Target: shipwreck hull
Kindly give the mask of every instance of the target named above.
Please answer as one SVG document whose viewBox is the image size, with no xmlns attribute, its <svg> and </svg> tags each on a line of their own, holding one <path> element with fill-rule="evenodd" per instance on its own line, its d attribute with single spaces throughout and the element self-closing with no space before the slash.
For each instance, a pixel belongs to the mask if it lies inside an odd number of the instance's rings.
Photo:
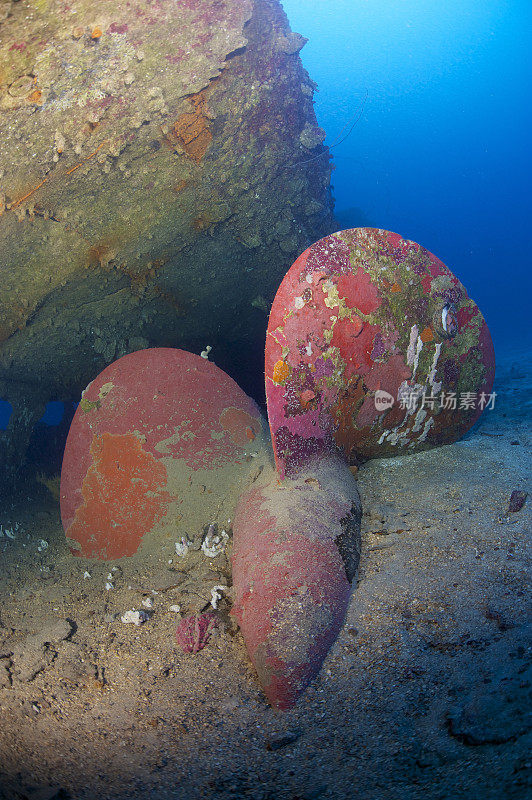
<svg viewBox="0 0 532 800">
<path fill-rule="evenodd" d="M 39 3 L 22 0 L 11 5 L 2 24 L 3 36 L 0 48 L 0 131 L 2 138 L 0 241 L 0 397 L 14 407 L 7 429 L 0 432 L 2 478 L 13 478 L 21 464 L 29 437 L 48 400 L 77 400 L 83 387 L 108 363 L 128 352 L 151 346 L 178 346 L 198 353 L 207 343 L 215 348 L 216 359 L 249 393 L 262 382 L 262 351 L 268 306 L 289 264 L 310 242 L 332 230 L 329 157 L 311 105 L 314 86 L 297 55 L 306 40 L 291 31 L 278 1 L 248 0 L 114 3 Z"/>
</svg>

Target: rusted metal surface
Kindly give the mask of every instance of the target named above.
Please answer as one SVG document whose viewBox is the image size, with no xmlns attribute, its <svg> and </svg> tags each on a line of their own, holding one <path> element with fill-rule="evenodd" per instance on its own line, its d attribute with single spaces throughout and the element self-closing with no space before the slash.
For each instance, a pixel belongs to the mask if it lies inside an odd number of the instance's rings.
<svg viewBox="0 0 532 800">
<path fill-rule="evenodd" d="M 242 495 L 234 521 L 233 582 L 236 594 L 233 612 L 240 625 L 248 651 L 269 702 L 275 707 L 285 710 L 291 707 L 317 673 L 343 622 L 360 553 L 360 505 L 355 480 L 340 459 L 322 458 L 307 465 L 292 479 L 286 478 L 281 485 L 274 473 Z"/>
<path fill-rule="evenodd" d="M 457 440 L 472 426 L 487 403 L 494 376 L 494 355 L 490 335 L 482 314 L 461 283 L 437 257 L 418 244 L 385 230 L 362 228 L 337 232 L 315 243 L 296 260 L 280 286 L 270 314 L 266 346 L 266 386 L 270 426 L 279 474 L 296 470 L 308 457 L 339 448 L 352 464 L 363 458 L 406 453 Z"/>
<path fill-rule="evenodd" d="M 73 543 L 73 554 L 107 560 L 135 555 L 145 535 L 165 517 L 179 511 L 187 485 L 198 470 L 208 474 L 227 467 L 242 468 L 244 451 L 261 431 L 260 413 L 254 402 L 221 370 L 204 358 L 176 349 L 155 347 L 125 356 L 106 368 L 85 390 L 71 425 L 64 455 L 61 480 L 61 514 L 64 530 Z"/>
</svg>

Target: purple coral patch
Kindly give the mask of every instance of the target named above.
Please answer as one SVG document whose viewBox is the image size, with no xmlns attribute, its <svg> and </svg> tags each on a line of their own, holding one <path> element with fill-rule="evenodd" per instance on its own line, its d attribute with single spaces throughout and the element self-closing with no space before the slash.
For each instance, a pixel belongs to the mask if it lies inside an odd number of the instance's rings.
<svg viewBox="0 0 532 800">
<path fill-rule="evenodd" d="M 459 375 L 460 371 L 458 366 L 453 359 L 450 359 L 445 362 L 444 367 L 444 377 L 445 385 L 450 386 L 454 386 L 458 380 Z"/>
<path fill-rule="evenodd" d="M 184 652 L 192 653 L 196 653 L 203 649 L 207 643 L 213 630 L 217 625 L 216 617 L 211 613 L 206 613 L 202 614 L 194 614 L 184 618 L 180 622 L 176 631 L 176 639 L 178 644 Z"/>
<path fill-rule="evenodd" d="M 371 359 L 375 360 L 382 357 L 385 352 L 385 348 L 383 339 L 380 333 L 377 333 L 374 338 L 373 347 L 371 355 Z"/>
<path fill-rule="evenodd" d="M 458 286 L 454 286 L 449 288 L 442 292 L 434 292 L 434 297 L 440 297 L 448 303 L 458 305 L 464 296 L 464 292 Z"/>
<path fill-rule="evenodd" d="M 107 29 L 107 33 L 111 33 L 122 34 L 126 33 L 128 30 L 128 25 L 125 23 L 120 24 L 114 21 Z"/>
<path fill-rule="evenodd" d="M 347 273 L 351 270 L 350 257 L 350 250 L 346 243 L 333 235 L 320 240 L 313 245 L 311 249 L 305 265 L 304 272 L 308 274 L 317 271 L 322 271 L 327 275 Z"/>
<path fill-rule="evenodd" d="M 313 458 L 327 450 L 324 440 L 313 437 L 305 438 L 291 432 L 286 426 L 283 426 L 275 432 L 275 438 L 276 452 L 279 453 L 285 466 L 286 472 L 288 474 L 299 469 Z"/>
<path fill-rule="evenodd" d="M 427 269 L 425 263 L 418 263 L 414 262 L 412 265 L 412 270 L 415 274 L 419 275 L 423 275 L 427 273 Z"/>
</svg>

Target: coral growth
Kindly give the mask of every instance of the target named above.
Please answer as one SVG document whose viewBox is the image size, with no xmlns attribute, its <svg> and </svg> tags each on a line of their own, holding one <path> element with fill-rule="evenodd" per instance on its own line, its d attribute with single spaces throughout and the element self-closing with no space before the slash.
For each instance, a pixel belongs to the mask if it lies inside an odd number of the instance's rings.
<svg viewBox="0 0 532 800">
<path fill-rule="evenodd" d="M 205 109 L 205 89 L 189 97 L 191 110 L 181 114 L 175 122 L 172 131 L 167 137 L 171 144 L 180 148 L 192 159 L 197 163 L 202 160 L 212 139 L 212 135 L 208 127 L 208 119 Z"/>
<path fill-rule="evenodd" d="M 192 653 L 196 653 L 204 648 L 208 641 L 213 630 L 217 625 L 216 617 L 211 613 L 205 613 L 203 614 L 193 614 L 181 620 L 176 631 L 176 639 L 178 644 L 184 652 Z"/>
<path fill-rule="evenodd" d="M 283 359 L 277 361 L 274 366 L 272 379 L 276 384 L 283 383 L 289 377 L 290 373 L 290 367 Z"/>
</svg>

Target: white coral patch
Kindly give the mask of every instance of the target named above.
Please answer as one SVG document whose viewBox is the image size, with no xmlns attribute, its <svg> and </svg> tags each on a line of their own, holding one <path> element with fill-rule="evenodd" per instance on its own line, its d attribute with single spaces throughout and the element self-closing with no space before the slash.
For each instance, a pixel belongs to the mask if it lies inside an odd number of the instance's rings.
<svg viewBox="0 0 532 800">
<path fill-rule="evenodd" d="M 432 388 L 433 392 L 437 394 L 441 391 L 442 386 L 442 382 L 436 382 L 435 380 L 438 360 L 441 352 L 442 343 L 437 343 L 435 346 L 435 351 L 433 360 L 430 372 L 428 376 L 428 380 Z"/>
<path fill-rule="evenodd" d="M 423 348 L 423 342 L 419 336 L 418 336 L 414 358 L 413 366 L 412 379 L 414 378 L 416 373 L 419 361 L 420 354 Z"/>
<path fill-rule="evenodd" d="M 182 537 L 180 542 L 175 543 L 175 553 L 181 557 L 185 557 L 189 550 L 192 543 L 185 537 Z"/>
<path fill-rule="evenodd" d="M 218 605 L 218 602 L 222 597 L 223 592 L 228 588 L 223 585 L 215 585 L 211 590 L 211 599 L 210 603 L 213 609 L 217 609 Z"/>
<path fill-rule="evenodd" d="M 409 343 L 407 351 L 407 364 L 411 367 L 414 361 L 415 352 L 415 348 L 416 342 L 419 332 L 417 325 L 413 325 L 411 328 L 410 337 Z"/>
<path fill-rule="evenodd" d="M 420 408 L 417 412 L 412 430 L 413 433 L 417 433 L 420 431 L 423 424 L 427 416 L 427 412 L 424 408 Z"/>
<path fill-rule="evenodd" d="M 229 537 L 225 530 L 223 530 L 217 535 L 215 525 L 211 525 L 202 543 L 201 549 L 206 556 L 211 558 L 215 557 L 223 552 L 228 541 Z"/>
<path fill-rule="evenodd" d="M 141 610 L 136 610 L 132 609 L 125 612 L 125 614 L 121 617 L 121 621 L 125 624 L 133 624 L 138 626 L 145 622 L 149 619 L 149 615 L 145 611 Z"/>
</svg>

